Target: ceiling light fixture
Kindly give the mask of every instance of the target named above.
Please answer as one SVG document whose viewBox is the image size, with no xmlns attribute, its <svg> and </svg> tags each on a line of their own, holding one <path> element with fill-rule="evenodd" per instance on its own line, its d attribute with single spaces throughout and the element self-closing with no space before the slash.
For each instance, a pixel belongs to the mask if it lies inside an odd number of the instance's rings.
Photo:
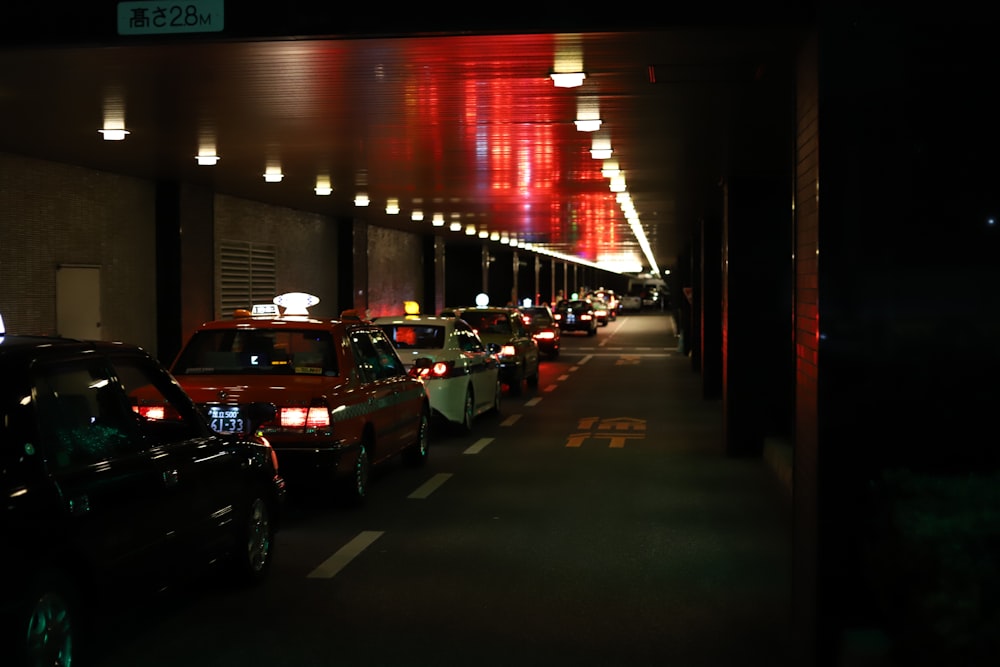
<svg viewBox="0 0 1000 667">
<path fill-rule="evenodd" d="M 354 201 L 355 206 L 362 207 L 367 207 L 370 203 L 367 193 L 358 193 L 355 198 Z"/>
<path fill-rule="evenodd" d="M 394 198 L 391 198 L 387 200 L 385 211 L 387 214 L 394 215 L 399 214 L 400 210 L 398 203 L 398 200 Z"/>
<path fill-rule="evenodd" d="M 282 181 L 283 177 L 280 167 L 268 166 L 264 174 L 264 180 L 267 182 L 278 182 Z"/>
<path fill-rule="evenodd" d="M 592 145 L 591 154 L 594 159 L 600 159 L 605 160 L 610 158 L 612 153 L 611 143 L 609 137 L 596 135 L 592 138 Z"/>
<path fill-rule="evenodd" d="M 587 75 L 583 72 L 554 72 L 549 75 L 555 86 L 565 88 L 580 87 Z"/>
<path fill-rule="evenodd" d="M 618 162 L 614 160 L 604 160 L 601 175 L 607 178 L 612 178 L 618 174 L 620 170 Z"/>
<path fill-rule="evenodd" d="M 449 226 L 449 229 L 454 232 L 456 232 L 461 231 L 462 227 L 461 222 L 457 221 L 452 221 Z"/>
<path fill-rule="evenodd" d="M 577 118 L 575 122 L 578 130 L 586 132 L 593 132 L 599 130 L 602 123 L 600 116 L 599 105 L 597 98 L 592 96 L 580 96 L 577 100 Z"/>
<path fill-rule="evenodd" d="M 120 141 L 125 139 L 125 138 L 130 132 L 122 127 L 118 128 L 114 127 L 105 127 L 98 131 L 103 135 L 104 140 L 113 141 Z"/>
<path fill-rule="evenodd" d="M 619 173 L 610 179 L 610 183 L 609 185 L 610 191 L 617 193 L 626 191 L 625 177 L 623 173 Z"/>
<path fill-rule="evenodd" d="M 432 226 L 439 227 L 444 226 L 445 220 L 444 222 L 444 217 L 442 213 L 434 213 L 432 220 Z"/>
<path fill-rule="evenodd" d="M 197 164 L 205 166 L 212 166 L 218 163 L 220 157 L 212 152 L 200 152 L 196 157 Z"/>
<path fill-rule="evenodd" d="M 331 195 L 333 191 L 331 184 L 328 177 L 321 176 L 317 178 L 316 185 L 314 189 L 316 195 L 323 196 Z"/>
<path fill-rule="evenodd" d="M 423 212 L 420 210 L 413 210 L 411 213 L 411 221 L 421 221 L 424 219 Z"/>
</svg>

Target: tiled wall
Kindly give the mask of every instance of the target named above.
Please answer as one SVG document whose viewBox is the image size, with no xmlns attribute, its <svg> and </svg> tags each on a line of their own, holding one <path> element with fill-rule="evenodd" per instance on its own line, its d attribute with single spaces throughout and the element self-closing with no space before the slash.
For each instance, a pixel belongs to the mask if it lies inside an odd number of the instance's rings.
<svg viewBox="0 0 1000 667">
<path fill-rule="evenodd" d="M 100 320 L 103 339 L 132 341 L 154 350 L 156 344 L 155 303 L 151 295 L 155 286 L 154 186 L 144 180 L 0 153 L 0 309 L 9 332 L 51 334 L 56 332 L 56 269 L 63 264 L 100 267 Z"/>
<path fill-rule="evenodd" d="M 0 153 L 0 313 L 11 333 L 56 334 L 56 269 L 66 264 L 100 267 L 100 319 L 102 339 L 135 342 L 157 355 L 156 252 L 155 238 L 156 184 L 140 179 Z M 338 283 L 345 268 L 338 266 L 337 224 L 353 224 L 317 214 L 268 205 L 224 195 L 214 195 L 214 234 L 205 235 L 206 243 L 229 239 L 275 245 L 278 291 L 306 291 L 321 297 L 318 315 L 334 317 L 344 308 L 337 300 Z M 402 301 L 423 293 L 423 247 L 419 235 L 371 227 L 368 242 L 360 251 L 368 256 L 370 290 L 377 310 L 394 310 Z M 218 304 L 217 285 L 197 283 L 193 289 L 211 290 Z M 181 295 L 182 301 L 195 300 L 192 295 Z"/>
</svg>

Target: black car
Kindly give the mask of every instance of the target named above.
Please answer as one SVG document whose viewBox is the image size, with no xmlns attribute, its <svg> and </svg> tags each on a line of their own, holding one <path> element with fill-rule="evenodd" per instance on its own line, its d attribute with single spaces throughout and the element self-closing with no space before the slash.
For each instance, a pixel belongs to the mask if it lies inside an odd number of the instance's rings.
<svg viewBox="0 0 1000 667">
<path fill-rule="evenodd" d="M 598 326 L 598 317 L 595 311 L 593 304 L 588 301 L 580 299 L 573 300 L 562 300 L 557 303 L 554 313 L 555 318 L 562 332 L 583 332 L 590 336 L 596 335 Z"/>
<path fill-rule="evenodd" d="M 522 394 L 522 386 L 537 387 L 539 382 L 539 368 L 540 354 L 539 347 L 525 324 L 521 311 L 515 307 L 483 307 L 476 306 L 465 308 L 451 308 L 443 311 L 442 315 L 459 317 L 467 322 L 476 332 L 485 345 L 495 344 L 501 347 L 497 355 L 500 365 L 499 375 L 501 383 L 507 387 L 510 394 L 515 395 Z"/>
<path fill-rule="evenodd" d="M 560 330 L 550 307 L 546 303 L 535 306 L 522 306 L 518 308 L 522 312 L 525 325 L 538 345 L 540 353 L 549 359 L 556 359 L 559 355 L 561 343 L 560 338 Z"/>
<path fill-rule="evenodd" d="M 0 513 L 0 573 L 0 653 L 10 665 L 68 665 L 86 651 L 96 626 L 90 624 L 112 602 L 144 592 L 156 593 L 199 569 L 208 574 L 223 573 L 248 584 L 258 582 L 269 572 L 285 489 L 272 448 L 251 433 L 222 435 L 213 431 L 197 407 L 160 363 L 138 346 L 42 337 L 4 336 L 0 330 L 0 493 L 5 500 Z M 255 404 L 250 428 L 274 416 L 274 405 Z"/>
</svg>

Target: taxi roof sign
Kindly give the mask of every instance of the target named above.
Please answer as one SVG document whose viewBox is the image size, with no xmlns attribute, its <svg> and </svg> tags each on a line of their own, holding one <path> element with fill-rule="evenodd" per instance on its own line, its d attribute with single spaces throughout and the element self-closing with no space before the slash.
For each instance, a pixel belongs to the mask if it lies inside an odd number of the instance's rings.
<svg viewBox="0 0 1000 667">
<path fill-rule="evenodd" d="M 281 316 L 277 305 L 273 303 L 269 304 L 253 304 L 251 314 L 253 316 Z"/>
<path fill-rule="evenodd" d="M 301 292 L 290 292 L 274 297 L 273 303 L 286 309 L 284 315 L 308 315 L 308 308 L 319 303 L 319 299 L 317 296 Z"/>
</svg>

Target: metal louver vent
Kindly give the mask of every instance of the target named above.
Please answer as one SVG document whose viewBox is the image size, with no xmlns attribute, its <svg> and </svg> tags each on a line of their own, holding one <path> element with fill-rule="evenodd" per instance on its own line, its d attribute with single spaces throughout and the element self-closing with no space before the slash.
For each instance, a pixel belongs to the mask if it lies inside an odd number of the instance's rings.
<svg viewBox="0 0 1000 667">
<path fill-rule="evenodd" d="M 221 241 L 219 247 L 217 283 L 219 287 L 220 311 L 217 315 L 223 319 L 231 319 L 234 310 L 241 308 L 249 310 L 254 303 L 271 303 L 276 293 L 276 249 L 274 245 L 232 241 Z"/>
</svg>

